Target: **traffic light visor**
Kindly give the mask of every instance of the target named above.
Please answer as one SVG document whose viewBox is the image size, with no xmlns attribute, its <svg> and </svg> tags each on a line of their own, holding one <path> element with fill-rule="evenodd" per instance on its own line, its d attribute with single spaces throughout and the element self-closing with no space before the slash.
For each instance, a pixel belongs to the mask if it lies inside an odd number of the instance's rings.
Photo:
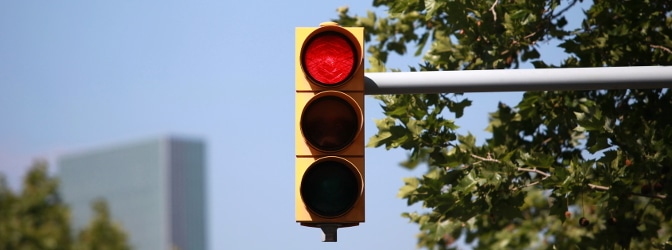
<svg viewBox="0 0 672 250">
<path fill-rule="evenodd" d="M 305 106 L 301 116 L 300 125 L 303 136 L 308 144 L 315 149 L 326 152 L 334 152 L 344 149 L 352 143 L 362 127 L 361 110 L 355 101 L 350 97 L 340 92 L 334 91 L 326 91 L 314 96 Z"/>
<path fill-rule="evenodd" d="M 301 182 L 300 192 L 305 205 L 310 210 L 314 213 L 322 217 L 331 218 L 340 216 L 350 211 L 361 194 L 362 180 L 361 175 L 351 163 L 344 159 L 336 157 L 325 157 L 317 161 L 309 167 L 305 173 Z"/>
<path fill-rule="evenodd" d="M 337 86 L 349 80 L 358 68 L 361 61 L 361 50 L 350 33 L 337 27 L 323 27 L 312 34 L 305 42 L 301 51 L 301 66 L 305 74 L 311 82 L 322 86 L 331 87 Z"/>
</svg>

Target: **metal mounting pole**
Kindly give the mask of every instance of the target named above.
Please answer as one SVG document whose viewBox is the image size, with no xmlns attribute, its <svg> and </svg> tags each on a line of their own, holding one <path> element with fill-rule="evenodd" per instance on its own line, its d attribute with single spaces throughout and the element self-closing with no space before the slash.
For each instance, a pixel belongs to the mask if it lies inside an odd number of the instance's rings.
<svg viewBox="0 0 672 250">
<path fill-rule="evenodd" d="M 324 224 L 320 225 L 321 230 L 322 228 L 323 233 L 323 237 L 322 241 L 325 242 L 337 242 L 337 230 L 339 226 L 339 224 Z"/>
<path fill-rule="evenodd" d="M 569 68 L 527 69 L 501 70 L 474 70 L 452 71 L 403 72 L 365 73 L 365 95 L 390 94 L 438 93 L 491 92 L 524 91 L 578 90 L 623 89 L 665 88 L 672 87 L 672 66 L 636 66 L 630 67 Z"/>
</svg>

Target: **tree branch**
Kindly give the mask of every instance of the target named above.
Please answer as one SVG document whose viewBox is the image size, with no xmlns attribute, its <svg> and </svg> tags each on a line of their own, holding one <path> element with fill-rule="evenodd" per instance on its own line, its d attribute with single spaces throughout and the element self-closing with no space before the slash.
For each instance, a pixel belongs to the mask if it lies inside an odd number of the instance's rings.
<svg viewBox="0 0 672 250">
<path fill-rule="evenodd" d="M 669 49 L 669 48 L 659 45 L 650 45 L 651 48 L 660 49 L 668 53 L 671 53 L 672 55 L 672 50 Z"/>
<path fill-rule="evenodd" d="M 489 10 L 492 12 L 494 20 L 492 21 L 496 21 L 497 19 L 497 14 L 494 8 L 498 4 L 499 0 L 495 0 L 495 1 L 492 5 Z"/>
<path fill-rule="evenodd" d="M 609 187 L 603 186 L 592 184 L 588 184 L 588 186 L 592 189 L 603 191 L 608 191 L 609 189 Z"/>
<path fill-rule="evenodd" d="M 551 176 L 547 173 L 542 171 L 535 168 L 532 169 L 528 168 L 523 168 L 519 167 L 518 166 L 517 171 L 521 171 L 532 172 L 539 174 L 543 176 L 542 180 Z"/>
<path fill-rule="evenodd" d="M 474 154 L 471 154 L 471 157 L 477 159 L 482 160 L 480 161 L 485 161 L 492 162 L 501 163 L 500 161 L 491 157 L 490 153 L 489 152 L 485 158 Z"/>
<path fill-rule="evenodd" d="M 550 177 L 552 175 L 550 174 L 535 168 L 527 168 L 519 167 L 515 169 L 518 171 L 535 173 L 544 177 L 540 178 L 542 179 L 529 183 L 521 188 L 524 188 L 532 186 L 539 184 L 542 181 Z M 491 157 L 489 152 L 486 157 L 479 156 L 471 153 L 471 157 L 480 160 L 472 165 L 478 164 L 482 162 L 491 162 L 500 163 L 502 162 Z M 651 198 L 665 199 L 668 196 L 664 194 L 648 194 L 631 192 L 627 194 L 633 195 Z M 593 184 L 588 183 L 588 186 L 591 190 L 606 191 L 610 190 L 610 187 Z M 519 190 L 515 187 L 510 190 Z"/>
<path fill-rule="evenodd" d="M 664 199 L 667 198 L 667 195 L 659 194 L 648 194 L 631 192 L 627 194 L 645 197 L 652 198 Z M 606 191 L 610 190 L 610 188 L 605 186 L 598 185 L 592 184 L 589 183 L 588 186 L 589 187 L 593 190 Z"/>
<path fill-rule="evenodd" d="M 561 10 L 556 14 L 551 13 L 551 18 L 554 19 L 562 15 L 563 14 L 575 5 L 578 1 L 579 0 L 573 0 L 568 6 Z"/>
<path fill-rule="evenodd" d="M 542 171 L 535 168 L 529 169 L 531 168 L 523 168 L 519 167 L 518 166 L 517 171 L 532 172 L 543 176 L 541 179 L 527 184 L 521 188 L 525 188 L 539 184 L 542 181 L 546 179 L 552 175 Z M 511 189 L 514 190 L 518 190 L 517 186 Z"/>
<path fill-rule="evenodd" d="M 522 38 L 527 39 L 528 39 L 535 35 L 536 35 L 537 32 L 536 31 L 529 34 Z"/>
<path fill-rule="evenodd" d="M 515 170 L 525 172 L 532 172 L 540 175 L 543 176 L 541 179 L 530 183 L 524 186 L 523 188 L 536 185 L 540 183 L 542 181 L 551 176 L 551 175 L 535 168 L 525 168 L 519 167 Z M 490 162 L 501 163 L 500 161 L 491 157 L 490 152 L 486 157 L 482 157 L 471 153 L 471 157 L 480 160 L 472 165 L 475 165 L 485 161 Z M 511 189 L 513 190 L 517 190 L 519 188 L 515 187 Z"/>
</svg>

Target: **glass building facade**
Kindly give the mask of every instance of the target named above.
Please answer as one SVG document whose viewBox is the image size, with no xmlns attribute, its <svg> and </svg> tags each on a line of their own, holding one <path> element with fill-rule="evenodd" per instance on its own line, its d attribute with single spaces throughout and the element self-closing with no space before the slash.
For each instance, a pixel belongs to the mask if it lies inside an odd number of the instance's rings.
<svg viewBox="0 0 672 250">
<path fill-rule="evenodd" d="M 93 217 L 91 205 L 96 199 L 104 199 L 109 206 L 112 219 L 123 227 L 128 235 L 131 246 L 138 250 L 174 249 L 189 250 L 206 249 L 205 146 L 201 141 L 181 138 L 165 137 L 136 143 L 87 151 L 63 156 L 58 161 L 61 195 L 70 208 L 74 234 L 85 227 Z"/>
</svg>

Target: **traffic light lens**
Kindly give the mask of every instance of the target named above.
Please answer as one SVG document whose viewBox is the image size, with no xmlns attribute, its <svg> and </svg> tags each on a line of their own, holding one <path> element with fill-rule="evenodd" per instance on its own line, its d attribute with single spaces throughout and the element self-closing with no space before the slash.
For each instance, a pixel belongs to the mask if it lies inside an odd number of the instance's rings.
<svg viewBox="0 0 672 250">
<path fill-rule="evenodd" d="M 304 174 L 301 184 L 301 193 L 305 206 L 318 215 L 324 217 L 336 217 L 346 213 L 351 209 L 358 198 L 360 189 L 359 180 L 356 173 L 353 172 L 349 166 L 342 162 L 330 160 L 314 163 Z"/>
<path fill-rule="evenodd" d="M 360 123 L 357 113 L 353 107 L 347 101 L 335 96 L 325 96 L 314 100 L 306 106 L 301 118 L 301 129 L 304 136 L 308 143 L 318 150 L 327 152 L 340 150 L 346 147 L 355 139 Z"/>
<path fill-rule="evenodd" d="M 337 32 L 323 32 L 311 38 L 304 47 L 302 55 L 302 66 L 308 77 L 316 83 L 328 86 L 337 85 L 347 81 L 357 68 L 357 51 L 351 41 L 345 36 Z"/>
</svg>

